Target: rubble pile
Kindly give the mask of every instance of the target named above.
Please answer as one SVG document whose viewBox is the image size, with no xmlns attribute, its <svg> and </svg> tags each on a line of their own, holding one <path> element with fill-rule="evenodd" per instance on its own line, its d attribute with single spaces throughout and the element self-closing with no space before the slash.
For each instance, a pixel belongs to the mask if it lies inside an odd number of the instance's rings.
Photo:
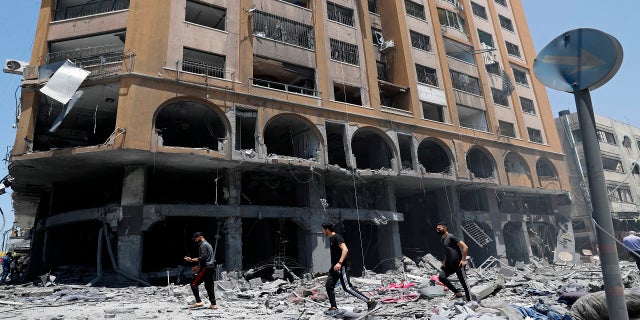
<svg viewBox="0 0 640 320">
<path fill-rule="evenodd" d="M 469 302 L 459 299 L 452 299 L 453 294 L 438 282 L 439 260 L 427 254 L 417 263 L 406 257 L 398 262 L 402 270 L 378 274 L 365 270 L 363 277 L 352 277 L 352 283 L 362 292 L 378 301 L 378 307 L 368 314 L 364 303 L 348 295 L 340 288 L 336 291 L 338 307 L 343 310 L 333 317 L 324 313 L 329 307 L 325 289 L 326 275 L 313 276 L 308 273 L 292 281 L 280 279 L 267 281 L 257 278 L 247 280 L 237 273 L 223 273 L 215 288 L 219 309 L 188 309 L 187 305 L 194 301 L 189 285 L 176 285 L 140 287 L 133 284 L 117 287 L 105 287 L 63 283 L 70 279 L 78 279 L 69 268 L 64 268 L 60 278 L 53 274 L 32 283 L 21 285 L 7 285 L 0 287 L 0 319 L 194 319 L 215 317 L 221 319 L 332 319 L 337 317 L 347 319 L 430 319 L 434 320 L 453 319 L 547 319 L 551 320 L 598 319 L 597 313 L 606 315 L 606 303 L 602 303 L 603 295 L 603 284 L 600 267 L 593 264 L 567 265 L 553 265 L 536 260 L 528 264 L 507 265 L 497 260 L 467 269 L 467 278 L 473 299 Z M 625 288 L 640 287 L 637 265 L 623 260 L 620 265 Z M 630 316 L 640 311 L 640 289 L 628 289 L 627 299 Z M 84 281 L 90 278 L 90 270 L 82 270 Z M 205 298 L 203 289 L 200 294 Z"/>
</svg>

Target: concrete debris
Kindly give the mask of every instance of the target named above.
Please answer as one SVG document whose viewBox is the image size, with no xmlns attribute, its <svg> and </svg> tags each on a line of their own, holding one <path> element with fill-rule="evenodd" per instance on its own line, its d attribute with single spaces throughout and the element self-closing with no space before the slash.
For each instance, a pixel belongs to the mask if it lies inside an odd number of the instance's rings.
<svg viewBox="0 0 640 320">
<path fill-rule="evenodd" d="M 505 264 L 496 264 L 492 267 L 468 270 L 467 277 L 474 301 L 455 300 L 449 290 L 438 283 L 439 261 L 431 255 L 426 255 L 416 262 L 406 257 L 399 259 L 402 270 L 376 274 L 367 270 L 364 277 L 353 277 L 352 282 L 359 290 L 379 302 L 376 310 L 367 316 L 365 305 L 340 289 L 336 291 L 340 317 L 347 319 L 363 318 L 372 319 L 505 319 L 510 320 L 533 319 L 565 320 L 574 319 L 591 319 L 588 313 L 606 314 L 606 303 L 601 302 L 603 285 L 599 267 L 593 264 L 567 265 L 552 265 L 540 260 L 513 268 Z M 191 319 L 209 317 L 224 319 L 296 319 L 318 320 L 335 318 L 324 314 L 329 307 L 325 290 L 326 276 L 305 274 L 293 280 L 277 279 L 270 281 L 257 278 L 243 279 L 240 273 L 222 273 L 215 287 L 219 309 L 188 309 L 187 304 L 194 303 L 189 284 L 141 287 L 131 282 L 122 282 L 116 287 L 87 287 L 81 280 L 91 279 L 92 269 L 67 267 L 59 273 L 47 274 L 30 284 L 18 285 L 5 285 L 0 288 L 0 309 L 5 318 L 30 319 L 86 319 L 103 318 L 126 319 Z M 637 288 L 627 291 L 628 303 L 637 304 L 640 288 L 636 265 L 626 261 L 620 262 L 625 288 Z M 202 289 L 203 301 L 207 301 L 206 293 Z M 74 277 L 63 276 L 69 274 L 81 275 Z"/>
</svg>

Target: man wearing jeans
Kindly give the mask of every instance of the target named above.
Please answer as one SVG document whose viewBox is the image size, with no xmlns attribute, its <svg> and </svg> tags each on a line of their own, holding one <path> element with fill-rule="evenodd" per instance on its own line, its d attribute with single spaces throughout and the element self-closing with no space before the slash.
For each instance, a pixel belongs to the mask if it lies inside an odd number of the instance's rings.
<svg viewBox="0 0 640 320">
<path fill-rule="evenodd" d="M 467 301 L 470 301 L 470 293 L 466 283 L 463 271 L 467 263 L 466 259 L 468 250 L 468 246 L 461 240 L 456 237 L 455 235 L 448 233 L 448 225 L 444 222 L 439 222 L 436 227 L 437 233 L 441 235 L 441 241 L 444 251 L 444 258 L 439 276 L 439 281 L 441 282 L 454 293 L 454 298 L 461 298 L 462 294 L 447 278 L 455 272 L 465 292 L 465 297 Z"/>
</svg>

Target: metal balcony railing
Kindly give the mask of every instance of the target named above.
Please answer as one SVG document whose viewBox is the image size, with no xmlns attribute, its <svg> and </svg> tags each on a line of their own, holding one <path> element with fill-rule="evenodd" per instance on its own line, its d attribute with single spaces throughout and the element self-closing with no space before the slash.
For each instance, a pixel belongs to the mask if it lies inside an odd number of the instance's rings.
<svg viewBox="0 0 640 320">
<path fill-rule="evenodd" d="M 233 73 L 225 69 L 223 65 L 219 65 L 209 64 L 201 61 L 191 60 L 181 60 L 181 70 L 187 72 L 205 75 L 211 77 L 217 78 L 226 79 L 226 73 Z"/>
<path fill-rule="evenodd" d="M 72 50 L 56 52 L 48 54 L 46 58 L 46 63 L 68 60 L 72 61 L 76 66 L 91 72 L 90 77 L 102 76 L 119 73 L 123 68 L 125 59 L 129 57 L 129 63 L 126 67 L 130 72 L 133 68 L 133 64 L 135 55 L 133 52 L 125 52 L 120 44 L 115 46 L 106 46 L 100 47 L 80 48 Z"/>
<path fill-rule="evenodd" d="M 311 88 L 301 87 L 289 84 L 277 82 L 261 79 L 253 78 L 249 78 L 252 80 L 252 84 L 258 86 L 266 87 L 271 89 L 280 90 L 288 92 L 295 93 L 312 96 L 318 96 L 318 91 Z"/>
<path fill-rule="evenodd" d="M 68 6 L 63 6 L 64 3 L 59 2 L 59 6 L 56 11 L 55 20 L 62 20 L 110 12 L 128 9 L 129 7 L 130 0 L 108 0 L 96 1 L 86 0 L 84 4 Z"/>
</svg>

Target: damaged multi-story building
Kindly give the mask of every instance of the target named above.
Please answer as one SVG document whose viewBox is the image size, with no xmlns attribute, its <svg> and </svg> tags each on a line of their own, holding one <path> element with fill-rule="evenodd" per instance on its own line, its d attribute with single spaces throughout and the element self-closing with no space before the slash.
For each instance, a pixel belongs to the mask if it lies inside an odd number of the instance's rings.
<svg viewBox="0 0 640 320">
<path fill-rule="evenodd" d="M 10 166 L 16 222 L 31 238 L 31 270 L 35 273 L 69 265 L 113 267 L 122 274 L 137 278 L 180 265 L 183 256 L 193 251 L 192 232 L 202 230 L 215 246 L 217 263 L 225 270 L 262 270 L 265 266 L 322 273 L 329 269 L 328 244 L 320 229 L 323 220 L 338 222 L 349 246 L 355 275 L 366 270 L 383 271 L 395 267 L 397 258 L 440 253 L 440 243 L 434 227 L 439 220 L 449 222 L 451 231 L 463 237 L 477 265 L 491 256 L 514 263 L 536 256 L 552 259 L 558 234 L 569 231 L 569 186 L 562 150 L 544 87 L 533 76 L 534 49 L 520 0 L 99 0 L 43 0 L 30 62 L 21 85 L 21 111 Z"/>
</svg>

